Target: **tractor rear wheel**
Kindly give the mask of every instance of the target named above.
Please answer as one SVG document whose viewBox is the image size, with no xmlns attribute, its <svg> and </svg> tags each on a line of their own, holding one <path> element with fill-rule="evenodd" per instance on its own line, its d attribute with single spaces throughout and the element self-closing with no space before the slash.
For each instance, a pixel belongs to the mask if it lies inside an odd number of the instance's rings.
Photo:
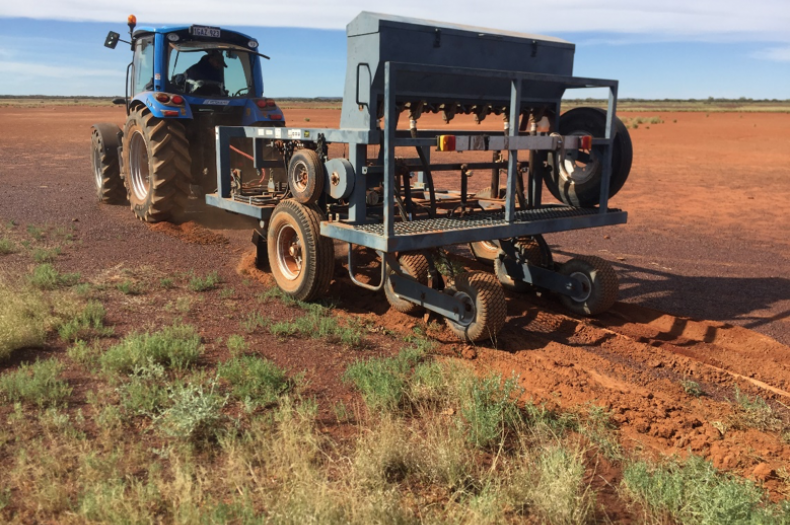
<svg viewBox="0 0 790 525">
<path fill-rule="evenodd" d="M 429 275 L 429 265 L 428 261 L 424 255 L 417 253 L 402 254 L 398 259 L 404 277 L 411 279 L 427 287 Z M 389 279 L 384 284 L 385 295 L 390 305 L 396 310 L 403 313 L 411 315 L 416 315 L 423 312 L 424 308 L 422 306 L 402 298 L 396 294 Z M 388 270 L 389 275 L 396 273 L 392 270 Z"/>
<path fill-rule="evenodd" d="M 582 292 L 575 297 L 563 295 L 560 298 L 564 306 L 573 313 L 583 316 L 592 316 L 602 313 L 610 308 L 617 300 L 619 289 L 619 281 L 612 265 L 606 260 L 593 256 L 579 256 L 559 265 L 559 273 L 576 279 L 582 283 Z"/>
<path fill-rule="evenodd" d="M 494 339 L 505 324 L 507 309 L 505 295 L 497 279 L 491 274 L 483 272 L 466 272 L 458 275 L 455 279 L 454 286 L 447 291 L 463 303 L 465 307 L 461 322 L 445 319 L 449 328 L 460 339 L 473 342 L 489 339 Z"/>
<path fill-rule="evenodd" d="M 123 139 L 124 171 L 124 179 L 131 208 L 139 219 L 148 222 L 155 222 L 173 220 L 181 215 L 186 204 L 189 192 L 191 162 L 188 142 L 184 126 L 176 120 L 155 118 L 147 108 L 138 108 L 131 111 L 125 126 Z"/>
<path fill-rule="evenodd" d="M 122 204 L 126 202 L 126 193 L 120 171 L 118 155 L 118 134 L 121 130 L 117 125 L 105 123 L 93 125 L 91 140 L 91 161 L 97 193 L 97 197 L 100 202 L 111 204 Z"/>
<path fill-rule="evenodd" d="M 268 226 L 267 239 L 268 258 L 272 274 L 279 288 L 287 295 L 296 300 L 309 301 L 318 298 L 327 292 L 334 272 L 334 246 L 332 240 L 320 235 L 320 222 L 323 217 L 317 207 L 304 205 L 292 199 L 287 199 L 282 201 L 275 207 Z"/>
<path fill-rule="evenodd" d="M 570 150 L 566 152 L 565 161 L 560 165 L 557 153 L 548 154 L 548 169 L 544 170 L 544 179 L 549 190 L 555 198 L 570 206 L 587 207 L 599 204 L 603 169 L 603 156 L 605 148 L 601 146 L 594 146 L 589 150 Z M 613 197 L 623 186 L 630 172 L 633 155 L 632 143 L 627 128 L 619 118 L 615 118 L 612 132 L 613 138 L 611 170 L 611 177 L 609 183 L 609 198 Z M 595 137 L 604 137 L 606 127 L 606 112 L 600 108 L 580 107 L 568 111 L 560 116 L 559 131 L 561 135 L 591 135 Z"/>
</svg>

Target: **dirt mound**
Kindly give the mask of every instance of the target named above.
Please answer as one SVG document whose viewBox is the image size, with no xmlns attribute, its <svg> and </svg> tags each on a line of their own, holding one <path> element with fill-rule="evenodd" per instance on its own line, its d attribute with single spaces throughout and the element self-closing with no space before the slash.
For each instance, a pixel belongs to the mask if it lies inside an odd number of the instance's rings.
<svg viewBox="0 0 790 525">
<path fill-rule="evenodd" d="M 151 230 L 172 236 L 191 244 L 208 245 L 223 245 L 229 243 L 228 237 L 218 234 L 192 221 L 180 224 L 175 224 L 167 222 L 161 222 L 148 225 Z"/>
</svg>

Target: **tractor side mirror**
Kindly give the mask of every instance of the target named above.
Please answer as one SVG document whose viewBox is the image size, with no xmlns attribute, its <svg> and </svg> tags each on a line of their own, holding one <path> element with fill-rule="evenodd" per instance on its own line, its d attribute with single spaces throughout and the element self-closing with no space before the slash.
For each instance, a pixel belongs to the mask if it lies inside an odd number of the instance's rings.
<svg viewBox="0 0 790 525">
<path fill-rule="evenodd" d="M 113 49 L 115 49 L 119 40 L 120 35 L 116 32 L 110 31 L 105 39 L 104 46 Z"/>
<path fill-rule="evenodd" d="M 124 98 L 115 98 L 112 100 L 112 104 L 117 105 L 125 105 L 126 103 L 126 99 Z"/>
</svg>

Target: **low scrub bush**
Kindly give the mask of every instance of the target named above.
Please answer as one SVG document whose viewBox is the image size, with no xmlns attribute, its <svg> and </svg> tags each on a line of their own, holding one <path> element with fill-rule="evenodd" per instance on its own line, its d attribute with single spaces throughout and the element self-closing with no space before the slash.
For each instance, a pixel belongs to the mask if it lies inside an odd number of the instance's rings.
<svg viewBox="0 0 790 525">
<path fill-rule="evenodd" d="M 358 348 L 364 346 L 364 326 L 361 321 L 349 318 L 343 323 L 331 313 L 331 308 L 320 304 L 292 301 L 291 305 L 301 308 L 305 313 L 292 321 L 281 321 L 272 324 L 269 328 L 271 334 L 281 339 L 293 336 L 307 337 L 325 339 L 330 342 L 353 348 Z"/>
<path fill-rule="evenodd" d="M 191 325 L 184 325 L 176 324 L 152 333 L 132 334 L 125 337 L 121 343 L 110 348 L 100 359 L 101 366 L 105 371 L 128 373 L 132 372 L 135 366 L 144 366 L 150 363 L 161 364 L 168 368 L 185 369 L 196 362 L 202 351 L 202 347 L 199 335 Z"/>
<path fill-rule="evenodd" d="M 83 340 L 76 340 L 72 346 L 66 351 L 69 358 L 93 371 L 97 368 L 102 351 L 101 347 L 98 340 L 94 340 L 92 345 Z"/>
<path fill-rule="evenodd" d="M 216 382 L 211 382 L 210 387 L 207 391 L 203 385 L 189 384 L 181 385 L 171 388 L 169 395 L 170 407 L 163 411 L 155 420 L 166 435 L 196 443 L 210 441 L 216 438 L 224 423 L 227 418 L 222 412 L 227 402 L 228 397 L 215 393 Z"/>
<path fill-rule="evenodd" d="M 734 407 L 735 413 L 733 417 L 732 426 L 736 428 L 755 428 L 763 431 L 768 430 L 774 431 L 781 430 L 783 423 L 781 419 L 777 417 L 770 405 L 759 395 L 752 397 L 742 392 L 736 385 L 735 392 Z"/>
<path fill-rule="evenodd" d="M 40 406 L 56 404 L 68 397 L 72 390 L 68 383 L 58 378 L 63 369 L 63 365 L 54 358 L 29 364 L 23 364 L 15 371 L 7 372 L 0 376 L 0 395 L 10 402 L 23 401 L 35 403 Z"/>
<path fill-rule="evenodd" d="M 10 239 L 4 238 L 0 238 L 0 255 L 6 255 L 14 253 L 17 251 L 16 245 Z"/>
<path fill-rule="evenodd" d="M 500 375 L 491 375 L 481 379 L 471 376 L 460 383 L 461 412 L 468 441 L 476 447 L 485 448 L 502 442 L 507 432 L 524 419 L 516 405 L 519 389 L 515 378 L 511 378 L 503 382 Z"/>
<path fill-rule="evenodd" d="M 232 396 L 251 404 L 266 405 L 277 400 L 279 396 L 288 391 L 290 385 L 285 371 L 270 361 L 252 356 L 241 356 L 220 364 L 218 371 L 219 376 L 230 384 Z"/>
<path fill-rule="evenodd" d="M 117 388 L 120 398 L 120 404 L 127 416 L 136 416 L 140 415 L 152 417 L 159 413 L 169 398 L 166 384 L 165 367 L 150 360 L 147 364 L 134 366 L 128 381 Z"/>
</svg>

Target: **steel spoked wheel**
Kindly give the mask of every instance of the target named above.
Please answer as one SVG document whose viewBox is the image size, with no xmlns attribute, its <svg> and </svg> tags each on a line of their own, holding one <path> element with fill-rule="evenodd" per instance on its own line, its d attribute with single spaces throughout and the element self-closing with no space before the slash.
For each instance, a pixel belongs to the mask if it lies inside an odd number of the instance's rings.
<svg viewBox="0 0 790 525">
<path fill-rule="evenodd" d="M 619 281 L 613 267 L 609 262 L 595 256 L 580 256 L 566 262 L 559 267 L 559 273 L 577 280 L 581 285 L 581 291 L 573 296 L 561 295 L 561 301 L 566 308 L 576 314 L 584 316 L 592 316 L 605 312 L 616 302 L 619 291 Z"/>
<path fill-rule="evenodd" d="M 463 305 L 459 321 L 446 320 L 449 329 L 460 339 L 473 342 L 489 339 L 494 340 L 505 324 L 507 306 L 503 290 L 496 278 L 492 275 L 484 272 L 469 272 L 458 275 L 455 280 L 454 286 L 450 291 Z"/>
<path fill-rule="evenodd" d="M 419 283 L 427 286 L 429 275 L 429 266 L 428 261 L 424 255 L 417 253 L 412 254 L 402 254 L 398 259 L 403 276 Z M 421 305 L 413 303 L 403 298 L 396 294 L 389 279 L 388 278 L 384 286 L 385 295 L 390 305 L 396 310 L 403 313 L 411 315 L 417 315 L 423 312 L 424 308 Z M 391 269 L 388 270 L 389 276 L 396 272 Z"/>
<path fill-rule="evenodd" d="M 273 212 L 267 232 L 267 248 L 272 274 L 279 288 L 289 296 L 297 300 L 307 301 L 315 299 L 325 294 L 329 288 L 334 270 L 334 246 L 331 239 L 320 236 L 320 222 L 323 218 L 321 213 L 317 208 L 301 204 L 292 199 L 288 199 L 279 203 Z"/>
<path fill-rule="evenodd" d="M 309 204 L 317 202 L 323 192 L 325 181 L 324 165 L 319 156 L 315 151 L 307 149 L 299 149 L 292 157 L 288 169 L 288 185 L 295 200 L 303 204 Z"/>
<path fill-rule="evenodd" d="M 91 140 L 91 162 L 97 197 L 100 202 L 111 204 L 120 204 L 126 202 L 126 192 L 121 176 L 118 155 L 118 149 L 119 145 L 118 136 L 120 129 L 116 124 L 102 123 L 93 125 Z"/>
<path fill-rule="evenodd" d="M 150 175 L 148 153 L 148 149 L 145 142 L 145 139 L 140 131 L 136 131 L 132 136 L 130 140 L 129 167 L 132 190 L 135 196 L 138 200 L 143 201 L 148 197 L 150 183 L 149 181 Z"/>
<path fill-rule="evenodd" d="M 127 120 L 123 133 L 124 179 L 131 208 L 139 219 L 149 222 L 165 221 L 178 218 L 184 210 L 189 192 L 191 163 L 188 140 L 184 126 L 176 120 L 156 118 L 145 108 L 138 108 L 131 111 Z"/>
</svg>

